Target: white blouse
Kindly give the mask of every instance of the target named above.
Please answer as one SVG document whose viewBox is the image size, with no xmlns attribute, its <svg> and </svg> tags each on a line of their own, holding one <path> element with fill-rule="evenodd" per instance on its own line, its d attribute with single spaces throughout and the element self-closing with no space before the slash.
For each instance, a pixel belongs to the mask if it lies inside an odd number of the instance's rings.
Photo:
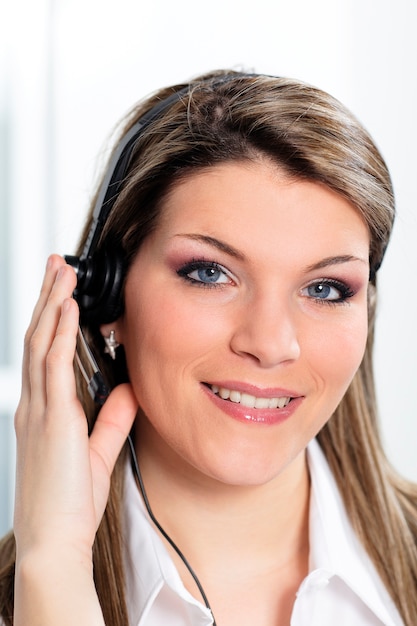
<svg viewBox="0 0 417 626">
<path fill-rule="evenodd" d="M 308 460 L 311 479 L 310 526 L 310 560 L 309 573 L 300 586 L 296 595 L 290 625 L 297 626 L 405 626 L 369 558 L 360 544 L 351 526 L 334 479 L 326 460 L 317 441 L 313 440 L 308 447 Z M 210 626 L 213 622 L 210 611 L 186 590 L 174 565 L 158 533 L 149 519 L 129 465 L 126 482 L 125 561 L 129 626 Z"/>
</svg>

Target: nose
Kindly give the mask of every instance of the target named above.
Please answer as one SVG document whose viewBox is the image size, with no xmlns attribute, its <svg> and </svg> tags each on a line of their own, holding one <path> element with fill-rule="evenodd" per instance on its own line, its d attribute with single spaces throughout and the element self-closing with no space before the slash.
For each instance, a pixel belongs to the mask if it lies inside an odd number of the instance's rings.
<svg viewBox="0 0 417 626">
<path fill-rule="evenodd" d="M 230 345 L 233 352 L 242 356 L 253 359 L 262 367 L 267 368 L 297 360 L 300 355 L 300 347 L 297 324 L 297 315 L 290 302 L 278 301 L 278 298 L 262 298 L 258 297 L 241 311 L 233 332 Z"/>
</svg>

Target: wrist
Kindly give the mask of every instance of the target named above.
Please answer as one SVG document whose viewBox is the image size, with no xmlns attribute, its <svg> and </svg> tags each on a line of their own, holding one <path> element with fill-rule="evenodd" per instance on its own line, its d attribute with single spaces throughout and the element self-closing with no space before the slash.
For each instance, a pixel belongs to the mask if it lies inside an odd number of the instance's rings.
<svg viewBox="0 0 417 626">
<path fill-rule="evenodd" d="M 105 626 L 94 583 L 92 559 L 87 557 L 84 553 L 61 547 L 55 550 L 47 549 L 41 549 L 33 550 L 23 556 L 17 555 L 15 581 L 15 626 L 54 626 L 58 623 L 62 626 Z"/>
</svg>

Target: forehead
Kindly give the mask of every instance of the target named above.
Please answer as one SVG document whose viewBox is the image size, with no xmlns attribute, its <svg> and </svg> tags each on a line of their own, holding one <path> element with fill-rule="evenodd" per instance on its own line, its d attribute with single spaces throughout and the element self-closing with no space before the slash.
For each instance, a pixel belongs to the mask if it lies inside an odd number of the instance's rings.
<svg viewBox="0 0 417 626">
<path fill-rule="evenodd" d="M 222 238 L 239 249 L 260 254 L 273 251 L 290 255 L 302 245 L 316 255 L 322 248 L 326 248 L 325 252 L 339 254 L 344 247 L 349 254 L 369 254 L 369 233 L 367 225 L 357 209 L 346 199 L 321 183 L 294 178 L 270 162 L 243 162 L 218 165 L 190 176 L 174 187 L 163 203 L 160 225 L 158 229 L 160 237 L 171 238 L 181 234 L 192 233 Z"/>
</svg>

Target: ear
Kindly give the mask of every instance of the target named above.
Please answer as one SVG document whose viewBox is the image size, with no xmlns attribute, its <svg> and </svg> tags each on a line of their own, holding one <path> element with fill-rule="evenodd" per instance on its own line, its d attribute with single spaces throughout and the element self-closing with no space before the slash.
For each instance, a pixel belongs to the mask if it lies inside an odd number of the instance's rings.
<svg viewBox="0 0 417 626">
<path fill-rule="evenodd" d="M 100 331 L 103 337 L 104 338 L 108 338 L 113 330 L 115 339 L 119 345 L 123 344 L 123 325 L 120 318 L 115 321 L 110 323 L 102 324 L 100 327 Z"/>
<path fill-rule="evenodd" d="M 100 328 L 104 341 L 105 345 L 104 352 L 107 353 L 114 361 L 117 357 L 116 350 L 122 344 L 118 338 L 120 334 L 119 330 L 116 328 L 118 325 L 117 320 L 115 323 L 103 324 Z"/>
</svg>

